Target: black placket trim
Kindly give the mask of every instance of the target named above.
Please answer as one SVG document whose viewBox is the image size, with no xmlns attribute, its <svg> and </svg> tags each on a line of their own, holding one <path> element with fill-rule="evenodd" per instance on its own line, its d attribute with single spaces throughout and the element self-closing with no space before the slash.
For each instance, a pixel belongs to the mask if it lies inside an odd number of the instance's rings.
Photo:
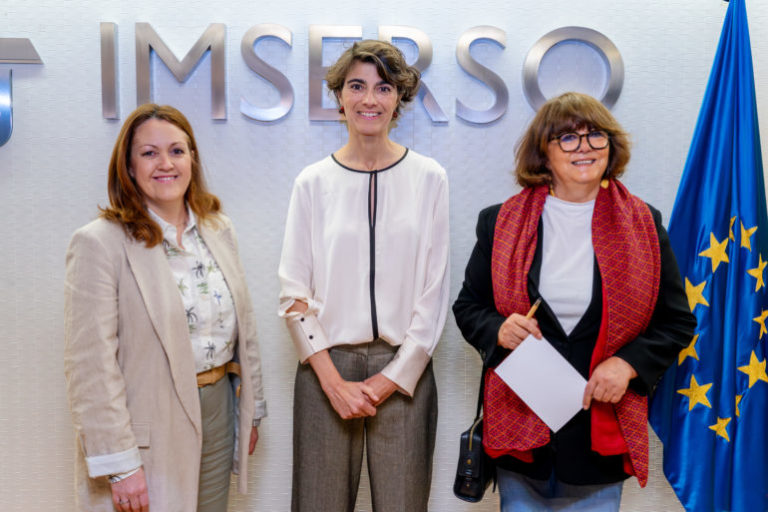
<svg viewBox="0 0 768 512">
<path fill-rule="evenodd" d="M 378 339 L 379 335 L 375 291 L 375 280 L 376 262 L 375 231 L 377 214 L 378 184 L 377 174 L 393 168 L 405 159 L 410 149 L 406 148 L 402 157 L 392 164 L 382 169 L 370 171 L 351 168 L 339 162 L 332 153 L 331 158 L 341 167 L 349 171 L 369 174 L 368 207 L 369 241 L 369 279 L 370 303 L 372 330 L 372 340 Z"/>
<path fill-rule="evenodd" d="M 370 256 L 369 269 L 369 282 L 372 324 L 373 341 L 379 338 L 375 293 L 375 272 L 376 268 L 375 247 L 375 234 L 377 206 L 377 196 L 378 182 L 377 177 L 378 173 L 372 172 L 369 178 L 368 205 L 369 225 L 369 252 Z"/>
</svg>

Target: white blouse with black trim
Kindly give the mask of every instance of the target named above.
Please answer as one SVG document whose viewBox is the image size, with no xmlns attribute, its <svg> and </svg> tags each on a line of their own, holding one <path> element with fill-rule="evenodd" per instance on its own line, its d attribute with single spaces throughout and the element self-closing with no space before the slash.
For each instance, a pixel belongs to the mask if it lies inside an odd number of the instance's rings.
<svg viewBox="0 0 768 512">
<path fill-rule="evenodd" d="M 437 344 L 445 322 L 449 298 L 449 234 L 448 183 L 445 171 L 435 160 L 407 150 L 403 157 L 390 167 L 375 171 L 359 171 L 345 167 L 330 156 L 304 169 L 295 180 L 287 218 L 279 275 L 282 287 L 279 314 L 286 319 L 300 359 L 303 363 L 310 355 L 334 346 L 360 344 L 380 338 L 399 348 L 394 358 L 381 372 L 407 394 L 411 395 Z M 286 313 L 296 300 L 304 301 L 310 306 L 305 314 Z"/>
</svg>

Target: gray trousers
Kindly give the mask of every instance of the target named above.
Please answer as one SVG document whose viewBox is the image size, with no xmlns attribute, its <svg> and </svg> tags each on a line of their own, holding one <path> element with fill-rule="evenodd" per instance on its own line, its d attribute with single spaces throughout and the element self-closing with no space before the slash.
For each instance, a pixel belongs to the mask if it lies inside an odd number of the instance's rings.
<svg viewBox="0 0 768 512">
<path fill-rule="evenodd" d="M 314 372 L 309 365 L 299 365 L 295 382 L 294 405 L 292 512 L 353 512 L 358 491 L 364 444 L 367 455 L 367 466 L 370 479 L 373 508 L 374 512 L 414 512 L 427 511 L 431 482 L 431 473 L 437 421 L 437 393 L 431 362 L 425 370 L 411 398 L 396 391 L 378 408 L 376 416 L 349 420 L 341 420 L 325 395 Z M 393 357 L 397 349 L 378 339 L 371 343 L 353 346 L 334 347 L 329 351 L 332 361 L 345 380 L 361 381 L 379 372 Z"/>
<path fill-rule="evenodd" d="M 203 437 L 197 512 L 226 512 L 228 501 L 230 474 L 232 469 L 235 439 L 234 432 L 234 399 L 229 377 L 225 376 L 216 383 L 199 389 Z"/>
</svg>

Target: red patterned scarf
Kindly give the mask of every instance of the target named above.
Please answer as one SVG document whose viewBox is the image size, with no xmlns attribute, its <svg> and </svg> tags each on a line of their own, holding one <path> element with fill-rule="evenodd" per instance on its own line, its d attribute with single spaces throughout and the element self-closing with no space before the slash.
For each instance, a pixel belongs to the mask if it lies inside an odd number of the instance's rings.
<svg viewBox="0 0 768 512">
<path fill-rule="evenodd" d="M 658 238 L 652 215 L 644 202 L 632 195 L 617 180 L 610 180 L 606 188 L 601 187 L 596 198 L 592 221 L 593 246 L 602 280 L 603 310 L 599 335 L 591 358 L 590 375 L 597 365 L 635 338 L 646 329 L 655 308 L 660 278 L 660 256 Z M 498 311 L 506 317 L 515 312 L 525 314 L 531 306 L 526 286 L 537 243 L 539 222 L 548 193 L 548 186 L 525 189 L 505 202 L 497 216 L 492 255 L 492 277 L 495 303 Z M 484 448 L 490 456 L 512 455 L 525 461 L 532 462 L 532 449 L 549 443 L 549 429 L 491 369 L 486 373 L 484 409 Z M 612 404 L 593 401 L 591 408 L 591 427 L 592 449 L 602 455 L 623 455 L 625 472 L 636 475 L 641 486 L 647 483 L 648 462 L 647 399 L 629 388 L 619 403 Z"/>
</svg>

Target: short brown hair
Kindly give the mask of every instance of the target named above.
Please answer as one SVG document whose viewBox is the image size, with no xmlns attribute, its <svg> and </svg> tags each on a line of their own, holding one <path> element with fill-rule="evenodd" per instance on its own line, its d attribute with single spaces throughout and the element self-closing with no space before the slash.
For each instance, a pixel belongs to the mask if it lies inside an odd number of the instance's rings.
<svg viewBox="0 0 768 512">
<path fill-rule="evenodd" d="M 408 65 L 401 51 L 391 43 L 375 40 L 364 40 L 355 43 L 341 55 L 337 61 L 328 69 L 325 79 L 329 90 L 333 92 L 337 102 L 345 81 L 346 76 L 355 62 L 364 62 L 374 64 L 380 77 L 386 82 L 394 86 L 400 98 L 396 110 L 399 114 L 403 105 L 411 101 L 417 93 L 420 85 L 420 72 L 416 67 Z"/>
<path fill-rule="evenodd" d="M 605 174 L 605 178 L 618 178 L 623 174 L 630 157 L 630 144 L 628 135 L 605 106 L 598 100 L 588 95 L 574 92 L 567 92 L 546 102 L 538 111 L 518 143 L 515 154 L 516 160 L 515 176 L 518 182 L 523 188 L 552 183 L 552 173 L 547 167 L 547 146 L 552 139 L 566 132 L 583 128 L 606 131 L 610 136 L 609 150 L 609 158 Z"/>
<path fill-rule="evenodd" d="M 101 208 L 101 217 L 121 224 L 129 235 L 138 241 L 143 241 L 149 249 L 161 242 L 163 237 L 161 228 L 148 214 L 139 188 L 129 171 L 132 142 L 136 129 L 148 119 L 158 119 L 166 121 L 182 130 L 187 136 L 191 159 L 191 179 L 184 198 L 189 207 L 201 221 L 209 220 L 211 216 L 220 210 L 220 201 L 216 196 L 208 192 L 196 143 L 191 125 L 184 115 L 174 107 L 149 103 L 140 106 L 127 117 L 114 146 L 108 169 L 108 185 L 109 207 Z"/>
</svg>

